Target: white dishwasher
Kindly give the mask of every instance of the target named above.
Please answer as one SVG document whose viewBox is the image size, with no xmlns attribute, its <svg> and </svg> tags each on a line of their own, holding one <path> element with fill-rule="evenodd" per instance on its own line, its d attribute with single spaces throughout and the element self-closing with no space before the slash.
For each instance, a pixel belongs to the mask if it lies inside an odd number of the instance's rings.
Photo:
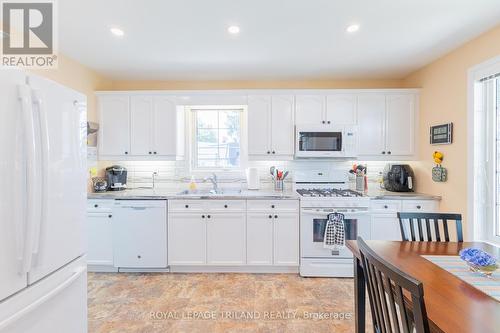
<svg viewBox="0 0 500 333">
<path fill-rule="evenodd" d="M 114 206 L 113 227 L 113 248 L 114 266 L 120 268 L 167 268 L 167 200 L 115 200 Z"/>
</svg>

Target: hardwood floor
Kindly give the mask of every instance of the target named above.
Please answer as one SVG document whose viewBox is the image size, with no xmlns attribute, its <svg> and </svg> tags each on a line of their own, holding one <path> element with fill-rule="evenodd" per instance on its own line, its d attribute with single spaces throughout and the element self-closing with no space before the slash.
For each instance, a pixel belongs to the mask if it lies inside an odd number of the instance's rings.
<svg viewBox="0 0 500 333">
<path fill-rule="evenodd" d="M 354 332 L 353 279 L 320 278 L 302 278 L 295 274 L 121 274 L 89 273 L 88 282 L 89 333 L 115 333 L 204 332 Z"/>
</svg>

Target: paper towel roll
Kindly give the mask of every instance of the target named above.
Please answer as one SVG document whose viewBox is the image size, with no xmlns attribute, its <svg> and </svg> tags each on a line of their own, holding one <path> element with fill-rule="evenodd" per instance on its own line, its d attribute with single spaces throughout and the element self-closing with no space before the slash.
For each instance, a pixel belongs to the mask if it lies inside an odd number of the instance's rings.
<svg viewBox="0 0 500 333">
<path fill-rule="evenodd" d="M 260 189 L 260 179 L 258 169 L 254 167 L 250 168 L 247 168 L 246 170 L 247 186 L 249 190 L 256 190 Z"/>
</svg>

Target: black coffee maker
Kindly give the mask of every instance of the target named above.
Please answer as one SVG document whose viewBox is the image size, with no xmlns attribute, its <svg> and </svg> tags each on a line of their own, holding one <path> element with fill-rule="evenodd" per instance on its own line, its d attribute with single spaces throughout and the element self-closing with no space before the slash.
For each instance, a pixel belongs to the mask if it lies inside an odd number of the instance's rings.
<svg viewBox="0 0 500 333">
<path fill-rule="evenodd" d="M 384 169 L 383 176 L 383 183 L 384 187 L 387 191 L 400 192 L 414 192 L 414 174 L 412 169 L 409 165 L 405 164 L 387 164 Z"/>
<path fill-rule="evenodd" d="M 117 165 L 112 165 L 114 166 L 107 167 L 105 171 L 108 186 L 107 191 L 118 191 L 126 189 L 127 177 L 127 169 L 121 166 Z"/>
</svg>

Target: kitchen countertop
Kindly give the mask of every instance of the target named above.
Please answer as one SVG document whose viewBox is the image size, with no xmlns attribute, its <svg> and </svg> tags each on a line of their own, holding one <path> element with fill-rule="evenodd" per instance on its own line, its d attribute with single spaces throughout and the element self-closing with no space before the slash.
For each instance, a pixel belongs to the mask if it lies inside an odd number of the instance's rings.
<svg viewBox="0 0 500 333">
<path fill-rule="evenodd" d="M 98 193 L 87 193 L 87 199 L 135 199 L 139 200 L 144 199 L 168 199 L 172 200 L 193 199 L 202 199 L 219 200 L 223 199 L 227 200 L 231 199 L 235 200 L 256 199 L 299 199 L 300 197 L 296 192 L 292 191 L 278 192 L 271 190 L 243 190 L 240 192 L 228 190 L 227 193 L 214 195 L 202 194 L 180 194 L 180 190 L 158 189 L 129 189 L 122 191 L 114 191 Z M 441 196 L 432 195 L 416 192 L 391 192 L 379 189 L 371 189 L 366 194 L 370 199 L 379 200 L 441 200 Z"/>
<path fill-rule="evenodd" d="M 392 192 L 381 189 L 369 189 L 366 195 L 372 199 L 377 200 L 441 200 L 441 196 L 427 194 L 423 193 L 415 192 Z"/>
<path fill-rule="evenodd" d="M 181 200 L 196 199 L 223 200 L 267 199 L 298 199 L 299 197 L 297 193 L 293 191 L 278 192 L 271 190 L 243 190 L 239 191 L 229 190 L 225 193 L 221 194 L 190 194 L 180 194 L 181 191 L 177 190 L 159 189 L 129 189 L 122 191 L 115 191 L 96 193 L 87 193 L 87 199 L 127 199 L 131 200 L 135 199 L 139 200 L 144 199 L 158 199 Z"/>
</svg>

